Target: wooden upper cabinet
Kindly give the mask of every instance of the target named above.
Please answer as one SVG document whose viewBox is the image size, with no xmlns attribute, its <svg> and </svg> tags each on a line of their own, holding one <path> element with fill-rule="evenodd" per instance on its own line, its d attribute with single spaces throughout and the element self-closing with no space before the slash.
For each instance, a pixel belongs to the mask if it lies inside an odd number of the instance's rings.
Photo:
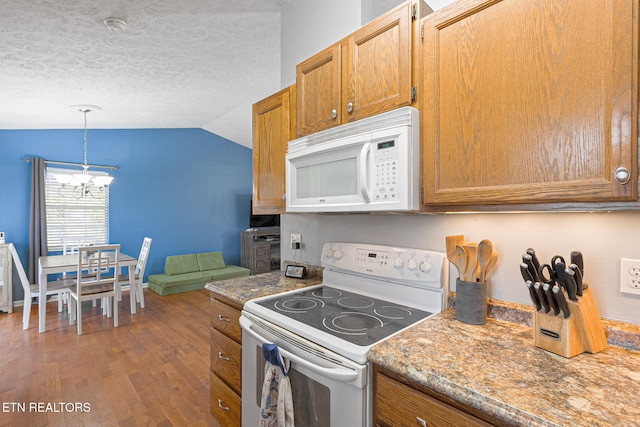
<svg viewBox="0 0 640 427">
<path fill-rule="evenodd" d="M 414 62 L 413 56 L 418 51 L 414 41 L 417 37 L 418 18 L 431 10 L 421 1 L 404 3 L 372 21 L 342 40 L 296 66 L 297 104 L 297 136 L 301 137 L 339 125 L 414 103 Z"/>
<path fill-rule="evenodd" d="M 342 89 L 342 112 L 343 122 L 349 122 L 411 104 L 412 98 L 412 3 L 405 3 L 373 21 L 346 38 L 343 42 L 344 79 Z"/>
<path fill-rule="evenodd" d="M 295 84 L 273 95 L 258 102 L 253 105 L 253 209 L 255 214 L 277 214 L 285 212 L 285 201 L 283 197 L 285 192 L 285 158 L 288 140 L 294 139 L 295 129 Z"/>
<path fill-rule="evenodd" d="M 297 103 L 296 107 L 297 127 L 297 136 L 308 135 L 340 124 L 341 62 L 341 44 L 335 44 L 296 66 Z"/>
<path fill-rule="evenodd" d="M 461 0 L 423 19 L 423 79 L 421 116 L 424 204 L 447 205 L 471 205 L 560 202 L 636 201 L 638 187 L 637 142 L 638 108 L 638 2 L 629 0 L 502 0 Z M 620 184 L 614 177 L 621 167 L 629 170 L 630 182 Z"/>
</svg>

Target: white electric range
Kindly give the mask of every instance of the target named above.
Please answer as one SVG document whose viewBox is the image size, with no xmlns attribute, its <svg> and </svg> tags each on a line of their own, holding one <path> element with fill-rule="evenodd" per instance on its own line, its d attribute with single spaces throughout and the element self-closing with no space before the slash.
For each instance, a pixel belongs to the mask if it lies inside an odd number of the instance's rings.
<svg viewBox="0 0 640 427">
<path fill-rule="evenodd" d="M 322 251 L 323 282 L 319 285 L 251 300 L 246 303 L 240 321 L 243 331 L 243 370 L 242 374 L 243 402 L 242 414 L 243 425 L 252 426 L 258 422 L 265 360 L 261 349 L 263 343 L 275 343 L 278 347 L 281 355 L 291 362 L 292 369 L 289 375 L 293 394 L 296 427 L 371 426 L 371 368 L 367 358 L 368 351 L 375 344 L 443 310 L 446 306 L 449 278 L 448 262 L 445 253 L 421 249 L 354 243 L 326 243 Z"/>
</svg>

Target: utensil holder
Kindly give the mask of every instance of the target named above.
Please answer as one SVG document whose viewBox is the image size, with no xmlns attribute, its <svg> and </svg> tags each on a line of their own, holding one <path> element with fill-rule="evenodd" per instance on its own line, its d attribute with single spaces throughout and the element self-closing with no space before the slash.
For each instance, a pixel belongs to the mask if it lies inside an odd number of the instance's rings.
<svg viewBox="0 0 640 427">
<path fill-rule="evenodd" d="M 458 278 L 456 280 L 456 293 L 455 308 L 456 320 L 464 323 L 476 325 L 482 325 L 486 323 L 487 315 L 487 307 L 488 289 L 487 282 L 471 282 L 463 281 Z"/>
<path fill-rule="evenodd" d="M 576 301 L 568 300 L 570 315 L 566 320 L 561 314 L 554 317 L 553 312 L 546 313 L 535 311 L 534 316 L 534 344 L 538 347 L 564 357 L 569 358 L 584 352 L 597 353 L 607 347 L 607 341 L 603 326 L 590 288 L 583 289 L 583 295 Z"/>
</svg>

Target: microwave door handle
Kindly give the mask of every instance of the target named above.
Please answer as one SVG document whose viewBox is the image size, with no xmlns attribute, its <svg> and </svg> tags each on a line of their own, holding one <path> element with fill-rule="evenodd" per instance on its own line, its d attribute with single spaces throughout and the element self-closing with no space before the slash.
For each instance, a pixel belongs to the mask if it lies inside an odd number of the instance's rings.
<svg viewBox="0 0 640 427">
<path fill-rule="evenodd" d="M 356 381 L 358 373 L 350 369 L 330 368 L 321 367 L 303 359 L 298 356 L 287 351 L 278 346 L 278 350 L 282 356 L 288 359 L 292 362 L 304 367 L 323 376 L 337 381 L 346 382 Z M 251 325 L 242 317 L 240 317 L 241 326 L 261 344 L 269 342 L 266 340 L 251 329 Z"/>
<path fill-rule="evenodd" d="M 359 158 L 360 165 L 360 191 L 362 196 L 366 203 L 370 203 L 371 199 L 368 185 L 369 172 L 368 174 L 368 164 L 369 154 L 371 150 L 371 143 L 367 143 L 362 147 Z"/>
</svg>

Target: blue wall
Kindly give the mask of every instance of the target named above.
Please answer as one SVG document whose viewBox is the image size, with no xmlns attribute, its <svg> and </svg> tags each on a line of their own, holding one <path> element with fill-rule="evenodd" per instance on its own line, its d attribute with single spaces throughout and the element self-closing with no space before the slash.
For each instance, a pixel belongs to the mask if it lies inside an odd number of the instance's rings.
<svg viewBox="0 0 640 427">
<path fill-rule="evenodd" d="M 111 186 L 110 203 L 110 242 L 122 244 L 122 252 L 137 256 L 144 237 L 149 235 L 153 240 L 145 276 L 162 272 L 166 255 L 210 251 L 222 251 L 227 264 L 240 264 L 240 231 L 248 227 L 252 185 L 251 150 L 247 148 L 201 129 L 152 129 L 110 130 L 88 129 L 88 164 L 119 165 L 117 170 L 109 173 L 115 177 Z M 23 162 L 25 158 L 40 157 L 50 160 L 83 163 L 83 130 L 75 130 L 0 130 L 0 231 L 5 231 L 7 243 L 13 242 L 25 267 L 27 263 L 30 184 L 31 164 Z M 21 300 L 24 294 L 19 283 L 14 283 L 14 300 Z"/>
</svg>

